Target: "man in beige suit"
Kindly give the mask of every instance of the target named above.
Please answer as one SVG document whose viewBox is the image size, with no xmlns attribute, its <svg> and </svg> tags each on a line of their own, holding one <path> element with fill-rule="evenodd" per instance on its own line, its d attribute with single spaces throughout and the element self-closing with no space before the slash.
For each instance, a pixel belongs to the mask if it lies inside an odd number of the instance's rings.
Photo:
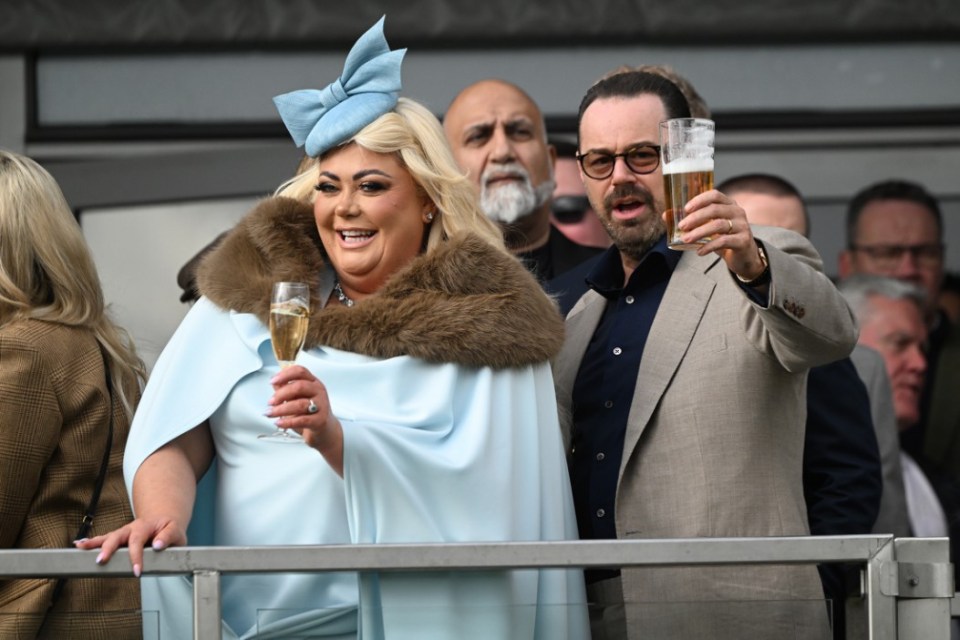
<svg viewBox="0 0 960 640">
<path fill-rule="evenodd" d="M 558 396 L 570 449 L 570 466 L 581 537 L 619 539 L 804 535 L 808 531 L 801 480 L 806 374 L 810 367 L 847 356 L 856 342 L 856 328 L 850 310 L 823 272 L 821 260 L 807 240 L 789 231 L 767 228 L 755 239 L 741 207 L 715 190 L 692 199 L 684 222 L 685 242 L 711 237 L 698 251 L 673 252 L 664 245 L 662 172 L 658 161 L 649 162 L 659 143 L 658 122 L 690 113 L 682 93 L 665 78 L 640 72 L 625 72 L 600 80 L 585 95 L 579 113 L 579 160 L 589 198 L 615 243 L 586 277 L 591 288 L 567 315 L 567 341 L 554 367 Z M 826 611 L 815 567 L 742 567 L 626 569 L 621 572 L 588 572 L 590 597 L 594 603 L 593 638 L 824 638 Z"/>
</svg>

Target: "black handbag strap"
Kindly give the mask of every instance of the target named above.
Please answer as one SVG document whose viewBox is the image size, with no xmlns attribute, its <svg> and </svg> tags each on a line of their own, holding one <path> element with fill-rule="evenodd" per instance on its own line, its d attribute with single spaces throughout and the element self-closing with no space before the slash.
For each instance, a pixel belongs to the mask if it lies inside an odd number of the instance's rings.
<svg viewBox="0 0 960 640">
<path fill-rule="evenodd" d="M 113 388 L 107 356 L 101 344 L 100 349 L 106 375 L 106 385 L 108 393 L 108 431 L 106 444 L 98 474 L 90 500 L 87 506 L 77 534 L 73 540 L 88 537 L 91 530 L 109 464 L 109 460 L 112 447 L 113 431 Z M 47 611 L 51 610 L 61 597 L 67 578 L 58 578 Z M 38 631 L 38 638 L 43 629 L 43 624 Z"/>
<path fill-rule="evenodd" d="M 87 537 L 92 528 L 94 518 L 107 472 L 112 447 L 113 431 L 113 391 L 111 378 L 106 358 L 101 346 L 101 353 L 104 357 L 104 365 L 106 373 L 106 384 L 108 392 L 108 436 L 100 467 L 93 491 L 75 540 Z"/>
</svg>

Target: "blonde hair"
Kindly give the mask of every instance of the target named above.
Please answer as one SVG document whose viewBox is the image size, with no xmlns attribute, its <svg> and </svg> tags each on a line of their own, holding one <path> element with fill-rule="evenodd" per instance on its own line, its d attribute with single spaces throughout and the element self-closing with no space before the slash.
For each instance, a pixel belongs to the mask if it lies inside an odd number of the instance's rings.
<svg viewBox="0 0 960 640">
<path fill-rule="evenodd" d="M 305 155 L 299 162 L 295 175 L 283 183 L 275 190 L 274 195 L 288 197 L 305 202 L 312 203 L 316 195 L 317 173 L 318 159 Z"/>
<path fill-rule="evenodd" d="M 110 374 L 114 389 L 129 416 L 133 411 L 133 401 L 146 377 L 146 371 L 128 334 L 110 320 L 106 312 L 103 293 L 93 260 L 79 226 L 54 178 L 33 160 L 12 152 L 0 150 L 0 326 L 22 319 L 30 318 L 90 329 L 108 356 Z"/>
<path fill-rule="evenodd" d="M 439 121 L 428 109 L 413 100 L 400 98 L 396 107 L 365 127 L 343 145 L 353 142 L 375 153 L 395 154 L 437 209 L 437 214 L 431 226 L 426 251 L 431 251 L 449 238 L 467 233 L 479 236 L 508 256 L 501 231 L 480 209 L 475 187 L 457 165 Z M 285 183 L 277 190 L 276 194 L 312 202 L 315 195 L 316 173 L 317 162 L 302 161 L 299 168 L 301 173 Z"/>
</svg>

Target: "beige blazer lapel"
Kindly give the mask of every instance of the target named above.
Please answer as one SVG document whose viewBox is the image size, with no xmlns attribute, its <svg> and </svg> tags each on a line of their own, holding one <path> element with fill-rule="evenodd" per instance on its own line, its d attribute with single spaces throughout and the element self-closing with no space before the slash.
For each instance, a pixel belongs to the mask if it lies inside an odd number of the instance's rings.
<svg viewBox="0 0 960 640">
<path fill-rule="evenodd" d="M 705 274 L 721 260 L 715 255 L 700 257 L 691 251 L 687 251 L 676 267 L 665 292 L 644 347 L 636 386 L 629 414 L 619 474 L 621 480 L 628 461 L 660 400 L 685 354 L 702 319 L 704 312 L 717 284 L 716 280 Z"/>
<path fill-rule="evenodd" d="M 577 373 L 585 352 L 601 318 L 607 302 L 605 298 L 590 289 L 575 305 L 568 314 L 565 324 L 565 340 L 561 351 L 556 358 L 553 370 L 555 387 L 559 408 L 561 428 L 565 450 L 569 445 L 572 427 L 572 393 Z"/>
</svg>

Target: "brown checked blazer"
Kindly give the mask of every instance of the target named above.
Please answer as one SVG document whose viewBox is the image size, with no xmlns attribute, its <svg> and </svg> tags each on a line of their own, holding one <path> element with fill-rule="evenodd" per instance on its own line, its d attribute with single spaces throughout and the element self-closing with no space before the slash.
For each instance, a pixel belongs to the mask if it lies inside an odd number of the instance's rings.
<svg viewBox="0 0 960 640">
<path fill-rule="evenodd" d="M 823 272 L 821 260 L 809 242 L 794 232 L 757 226 L 754 234 L 764 242 L 772 276 L 767 308 L 752 302 L 716 254 L 701 257 L 685 251 L 670 280 L 646 342 L 627 425 L 616 498 L 616 530 L 620 539 L 782 536 L 809 534 L 801 478 L 806 406 L 806 377 L 808 368 L 847 356 L 855 345 L 858 331 L 848 306 Z M 809 638 L 823 635 L 826 611 L 816 568 L 807 565 L 632 569 L 621 572 L 628 638 Z M 604 310 L 607 300 L 589 290 L 572 309 L 566 320 L 567 339 L 554 367 L 562 424 L 569 443 L 572 389 L 580 363 Z"/>
<path fill-rule="evenodd" d="M 90 330 L 35 320 L 20 320 L 0 327 L 0 534 L 0 549 L 68 548 L 79 527 L 97 477 L 108 435 L 108 411 L 113 410 L 114 430 L 109 466 L 93 526 L 93 535 L 103 534 L 133 519 L 122 476 L 122 456 L 130 425 L 118 399 L 109 406 L 103 360 L 96 341 Z M 44 629 L 44 637 L 54 638 L 119 640 L 142 637 L 139 585 L 136 579 L 69 579 Z M 35 638 L 51 598 L 56 579 L 0 580 L 0 637 L 6 639 Z"/>
</svg>

